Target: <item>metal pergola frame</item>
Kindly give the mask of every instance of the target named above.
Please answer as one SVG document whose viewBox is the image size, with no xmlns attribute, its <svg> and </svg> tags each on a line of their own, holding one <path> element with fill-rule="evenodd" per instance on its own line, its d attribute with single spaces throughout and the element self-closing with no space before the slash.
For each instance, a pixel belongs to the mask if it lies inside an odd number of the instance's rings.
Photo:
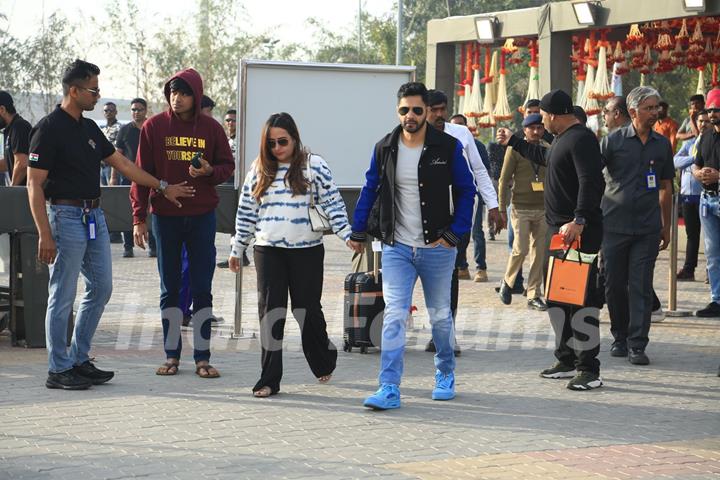
<svg viewBox="0 0 720 480">
<path fill-rule="evenodd" d="M 690 17 L 720 15 L 720 0 L 706 0 L 705 12 L 690 12 L 685 10 L 683 0 L 602 0 L 596 11 L 596 23 L 592 26 L 584 26 L 577 23 L 571 1 L 548 3 L 541 7 L 447 18 L 429 21 L 427 27 L 427 45 L 426 86 L 453 93 L 456 89 L 456 49 L 461 43 L 477 41 L 474 19 L 480 16 L 494 16 L 498 21 L 495 31 L 499 47 L 507 38 L 522 37 L 538 37 L 540 86 L 541 95 L 557 87 L 572 93 L 573 69 L 570 60 L 573 34 L 600 28 L 613 28 L 627 26 L 631 24 Z"/>
</svg>

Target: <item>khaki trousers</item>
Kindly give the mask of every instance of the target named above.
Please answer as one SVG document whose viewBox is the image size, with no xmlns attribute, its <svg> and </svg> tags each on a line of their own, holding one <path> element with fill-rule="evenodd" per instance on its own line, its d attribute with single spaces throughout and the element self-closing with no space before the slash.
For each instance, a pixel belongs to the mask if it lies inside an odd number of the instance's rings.
<svg viewBox="0 0 720 480">
<path fill-rule="evenodd" d="M 543 266 L 545 255 L 545 239 L 547 227 L 544 210 L 519 210 L 511 205 L 510 218 L 514 232 L 514 240 L 512 250 L 507 265 L 504 280 L 507 285 L 514 286 L 515 279 L 526 257 L 530 254 L 531 266 L 528 277 L 527 298 L 531 299 L 542 296 L 543 274 Z"/>
</svg>

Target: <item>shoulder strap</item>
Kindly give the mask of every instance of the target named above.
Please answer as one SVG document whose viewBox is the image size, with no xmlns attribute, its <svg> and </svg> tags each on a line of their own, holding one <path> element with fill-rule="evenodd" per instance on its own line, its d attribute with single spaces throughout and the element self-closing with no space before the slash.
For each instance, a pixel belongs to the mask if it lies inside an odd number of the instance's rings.
<svg viewBox="0 0 720 480">
<path fill-rule="evenodd" d="M 311 208 L 314 208 L 315 204 L 315 200 L 313 190 L 314 179 L 313 177 L 311 165 L 311 153 L 308 153 L 307 158 L 307 168 L 309 181 L 310 205 Z"/>
</svg>

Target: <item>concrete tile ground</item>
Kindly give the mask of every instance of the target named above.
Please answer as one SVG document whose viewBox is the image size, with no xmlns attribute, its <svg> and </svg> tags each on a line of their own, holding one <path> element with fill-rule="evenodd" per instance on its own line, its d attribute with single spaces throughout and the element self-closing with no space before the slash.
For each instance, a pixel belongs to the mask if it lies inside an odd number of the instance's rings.
<svg viewBox="0 0 720 480">
<path fill-rule="evenodd" d="M 636 367 L 609 355 L 609 324 L 603 312 L 601 359 L 605 388 L 590 392 L 570 392 L 563 381 L 542 380 L 536 373 L 551 363 L 554 340 L 546 314 L 526 310 L 524 297 L 515 296 L 512 306 L 502 306 L 494 291 L 504 269 L 507 252 L 504 234 L 488 244 L 489 284 L 461 281 L 458 339 L 464 353 L 458 360 L 456 401 L 440 403 L 431 401 L 433 357 L 422 350 L 430 335 L 420 288 L 414 302 L 419 308 L 409 333 L 401 410 L 374 413 L 361 407 L 362 399 L 375 388 L 379 354 L 340 353 L 336 372 L 330 385 L 319 385 L 307 367 L 300 348 L 297 324 L 288 321 L 282 393 L 264 401 L 249 395 L 259 372 L 259 346 L 256 338 L 228 339 L 235 300 L 233 274 L 219 269 L 214 280 L 215 312 L 227 320 L 213 335 L 213 362 L 224 375 L 212 381 L 195 377 L 189 356 L 176 377 L 157 377 L 153 372 L 163 359 L 157 309 L 159 287 L 155 263 L 144 256 L 122 260 L 120 245 L 113 245 L 114 294 L 98 330 L 93 352 L 100 367 L 117 370 L 113 382 L 80 393 L 45 389 L 46 351 L 11 347 L 8 335 L 0 336 L 0 479 L 184 479 L 301 478 L 324 479 L 376 477 L 390 478 L 555 479 L 712 479 L 720 475 L 720 379 L 716 376 L 720 359 L 720 320 L 674 317 L 651 327 L 650 366 Z M 349 255 L 339 240 L 328 237 L 326 248 L 324 307 L 332 340 L 340 347 L 342 335 L 342 280 L 348 269 Z M 244 273 L 243 332 L 248 338 L 258 333 L 254 271 L 251 266 Z M 680 284 L 679 308 L 695 310 L 708 302 L 708 287 L 700 281 Z M 667 253 L 660 254 L 655 284 L 662 301 L 666 302 Z M 227 235 L 218 237 L 218 252 L 226 254 Z"/>
</svg>

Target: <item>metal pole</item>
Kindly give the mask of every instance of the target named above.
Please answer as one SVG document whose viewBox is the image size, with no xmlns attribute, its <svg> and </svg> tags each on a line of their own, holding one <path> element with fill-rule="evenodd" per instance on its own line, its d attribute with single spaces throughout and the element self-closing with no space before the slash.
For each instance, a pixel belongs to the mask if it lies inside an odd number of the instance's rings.
<svg viewBox="0 0 720 480">
<path fill-rule="evenodd" d="M 397 26 L 396 39 L 396 65 L 402 65 L 402 45 L 403 23 L 403 0 L 398 0 Z"/>
<path fill-rule="evenodd" d="M 669 285 L 668 294 L 669 300 L 668 305 L 667 316 L 677 317 L 690 316 L 691 311 L 685 311 L 677 310 L 677 278 L 676 278 L 678 254 L 678 228 L 679 206 L 679 195 L 676 191 L 673 195 L 671 213 L 671 222 L 670 259 L 669 273 L 668 277 Z"/>
</svg>

